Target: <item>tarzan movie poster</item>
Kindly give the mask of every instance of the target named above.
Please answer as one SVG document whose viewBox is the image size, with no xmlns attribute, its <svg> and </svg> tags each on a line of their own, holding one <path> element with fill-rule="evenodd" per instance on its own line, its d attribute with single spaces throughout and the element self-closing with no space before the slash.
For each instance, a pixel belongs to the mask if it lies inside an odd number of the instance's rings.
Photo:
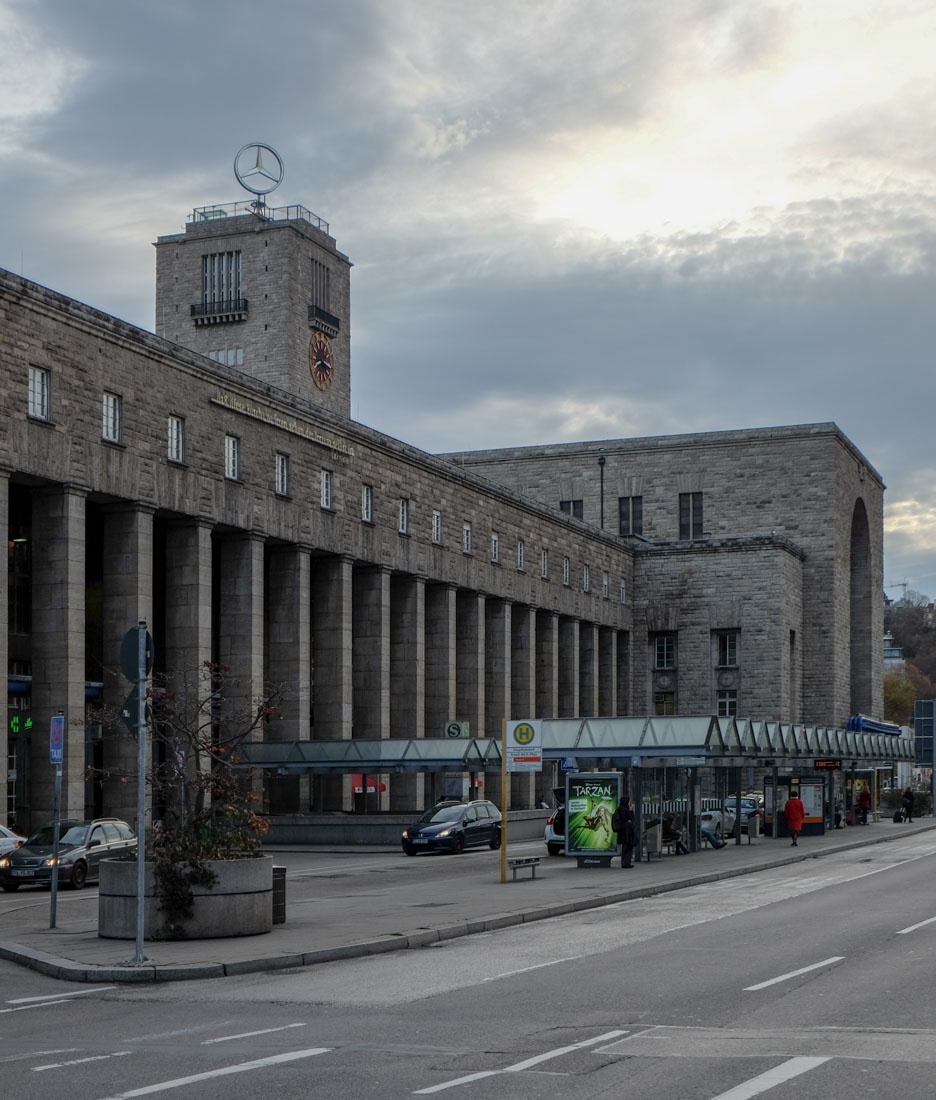
<svg viewBox="0 0 936 1100">
<path fill-rule="evenodd" d="M 614 854 L 620 851 L 611 823 L 612 816 L 620 800 L 621 788 L 621 777 L 619 773 L 576 773 L 566 775 L 567 854 L 574 855 Z"/>
</svg>

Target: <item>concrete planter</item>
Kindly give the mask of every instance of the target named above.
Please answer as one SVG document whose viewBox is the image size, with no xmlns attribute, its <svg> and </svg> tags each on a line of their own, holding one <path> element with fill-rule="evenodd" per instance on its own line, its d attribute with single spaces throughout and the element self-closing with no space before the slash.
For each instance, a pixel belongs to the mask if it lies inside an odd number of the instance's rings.
<svg viewBox="0 0 936 1100">
<path fill-rule="evenodd" d="M 255 935 L 271 931 L 273 919 L 273 859 L 263 856 L 244 859 L 206 861 L 219 880 L 211 889 L 193 885 L 194 915 L 183 925 L 187 938 L 196 939 Z M 135 862 L 104 860 L 101 865 L 99 897 L 99 936 L 105 938 L 134 939 L 136 935 L 137 889 L 137 867 Z M 156 895 L 152 863 L 145 866 L 144 891 L 144 934 L 146 939 L 158 938 L 163 922 Z"/>
</svg>

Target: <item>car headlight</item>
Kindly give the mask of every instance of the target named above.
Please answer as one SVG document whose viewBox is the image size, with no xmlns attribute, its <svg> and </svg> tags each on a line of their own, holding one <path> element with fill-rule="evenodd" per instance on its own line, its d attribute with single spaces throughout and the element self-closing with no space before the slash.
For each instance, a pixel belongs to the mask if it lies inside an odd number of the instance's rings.
<svg viewBox="0 0 936 1100">
<path fill-rule="evenodd" d="M 57 862 L 59 866 L 72 864 L 74 857 L 70 856 L 60 856 L 56 859 L 55 857 L 49 857 L 43 861 L 43 866 L 55 866 Z"/>
<path fill-rule="evenodd" d="M 11 864 L 11 860 L 9 856 L 0 857 L 0 868 L 8 868 Z"/>
<path fill-rule="evenodd" d="M 452 829 L 448 828 L 441 831 L 436 835 L 439 837 L 444 837 L 448 836 L 452 833 Z"/>
<path fill-rule="evenodd" d="M 402 831 L 402 838 L 407 839 L 409 838 L 409 831 L 410 830 L 406 829 Z"/>
</svg>

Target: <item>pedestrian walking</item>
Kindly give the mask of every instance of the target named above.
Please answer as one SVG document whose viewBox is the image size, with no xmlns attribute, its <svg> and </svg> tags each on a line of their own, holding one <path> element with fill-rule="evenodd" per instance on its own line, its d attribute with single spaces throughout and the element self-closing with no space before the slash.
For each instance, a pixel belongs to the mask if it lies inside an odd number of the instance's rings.
<svg viewBox="0 0 936 1100">
<path fill-rule="evenodd" d="M 904 812 L 904 817 L 905 821 L 912 823 L 912 817 L 914 805 L 914 795 L 912 790 L 909 786 L 904 792 L 902 798 L 902 805 Z"/>
<path fill-rule="evenodd" d="M 790 795 L 785 804 L 784 809 L 786 824 L 792 836 L 792 846 L 798 846 L 798 837 L 801 831 L 805 815 L 804 805 L 799 796 L 798 790 L 794 788 L 790 790 Z"/>
<path fill-rule="evenodd" d="M 635 818 L 632 800 L 626 799 L 619 804 L 612 817 L 612 826 L 617 834 L 618 842 L 622 847 L 621 865 L 622 869 L 633 869 L 633 856 L 637 841 Z"/>
</svg>

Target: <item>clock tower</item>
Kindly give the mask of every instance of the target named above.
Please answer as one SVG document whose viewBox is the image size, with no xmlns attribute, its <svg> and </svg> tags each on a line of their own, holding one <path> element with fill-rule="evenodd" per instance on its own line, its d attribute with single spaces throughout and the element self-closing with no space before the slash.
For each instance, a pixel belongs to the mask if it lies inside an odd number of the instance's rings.
<svg viewBox="0 0 936 1100">
<path fill-rule="evenodd" d="M 350 416 L 350 260 L 338 250 L 328 224 L 302 206 L 269 207 L 263 199 L 282 176 L 282 162 L 269 146 L 249 145 L 239 152 L 234 171 L 244 186 L 258 196 L 257 200 L 196 208 L 189 217 L 184 232 L 157 238 L 156 334 L 202 354 L 225 366 L 346 418 Z"/>
</svg>

